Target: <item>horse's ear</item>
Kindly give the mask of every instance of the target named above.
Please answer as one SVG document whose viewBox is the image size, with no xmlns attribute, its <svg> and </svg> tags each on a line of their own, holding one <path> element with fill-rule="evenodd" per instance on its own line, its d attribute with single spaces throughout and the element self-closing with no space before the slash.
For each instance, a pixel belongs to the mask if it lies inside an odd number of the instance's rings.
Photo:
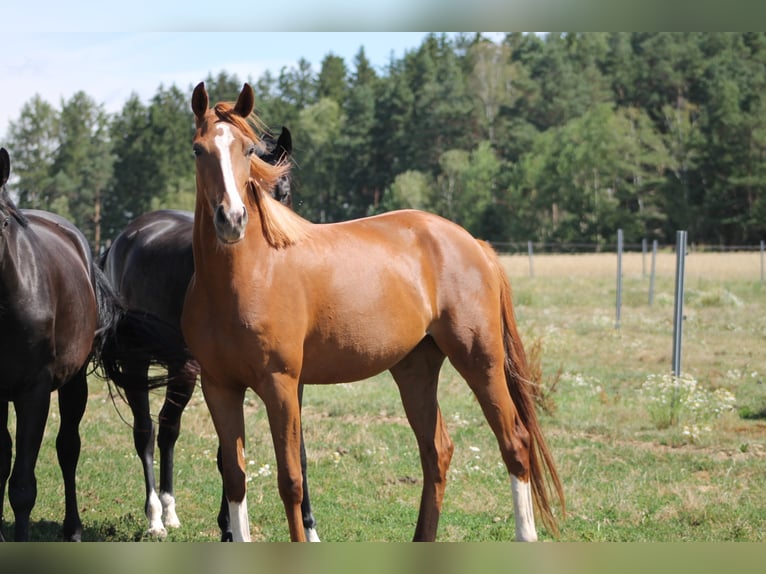
<svg viewBox="0 0 766 574">
<path fill-rule="evenodd" d="M 240 93 L 234 108 L 234 112 L 244 118 L 248 118 L 253 111 L 255 103 L 255 96 L 253 88 L 247 83 L 245 83 Z"/>
<path fill-rule="evenodd" d="M 292 143 L 291 134 L 287 127 L 283 126 L 279 137 L 277 141 L 277 152 L 281 148 L 288 157 L 292 154 Z"/>
<path fill-rule="evenodd" d="M 204 116 L 208 109 L 209 102 L 207 93 L 205 87 L 204 82 L 200 82 L 195 88 L 192 95 L 191 106 L 193 112 L 197 118 L 201 118 Z"/>
<path fill-rule="evenodd" d="M 4 186 L 9 178 L 10 170 L 10 156 L 5 148 L 0 148 L 0 187 Z"/>
</svg>

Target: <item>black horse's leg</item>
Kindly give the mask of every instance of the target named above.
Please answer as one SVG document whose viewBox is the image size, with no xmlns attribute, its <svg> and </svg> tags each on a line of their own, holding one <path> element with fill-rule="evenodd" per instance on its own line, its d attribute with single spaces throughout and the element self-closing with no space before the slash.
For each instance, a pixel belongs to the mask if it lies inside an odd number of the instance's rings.
<svg viewBox="0 0 766 574">
<path fill-rule="evenodd" d="M 85 411 L 88 394 L 86 373 L 84 368 L 72 379 L 61 387 L 59 393 L 60 426 L 56 442 L 57 454 L 65 486 L 65 514 L 63 526 L 63 534 L 65 539 L 71 541 L 81 541 L 82 535 L 82 524 L 79 516 L 76 489 L 76 471 L 81 448 L 81 441 L 79 431 L 79 426 Z"/>
<path fill-rule="evenodd" d="M 15 515 L 15 541 L 27 541 L 29 537 L 29 518 L 37 497 L 37 488 L 35 470 L 50 405 L 50 384 L 37 384 L 14 402 L 17 421 L 16 438 L 17 450 L 8 488 L 9 500 Z"/>
<path fill-rule="evenodd" d="M 316 521 L 312 513 L 309 492 L 307 474 L 307 460 L 302 426 L 301 425 L 300 456 L 303 482 L 303 499 L 301 504 L 302 518 L 307 540 L 317 542 L 320 540 L 316 531 Z M 218 524 L 221 530 L 221 541 L 232 541 L 232 535 L 230 525 L 228 509 L 228 504 L 224 490 L 222 488 L 221 504 L 218 519 Z M 221 450 L 219 445 L 217 456 L 217 464 L 219 472 L 222 472 Z M 299 403 L 302 407 L 303 393 L 303 384 L 298 386 L 298 395 Z"/>
<path fill-rule="evenodd" d="M 153 465 L 154 461 L 155 427 L 151 418 L 148 386 L 146 380 L 148 365 L 131 368 L 131 380 L 136 380 L 135 384 L 126 384 L 122 387 L 133 415 L 133 436 L 135 449 L 143 467 L 146 497 L 144 510 L 149 522 L 148 535 L 163 537 L 167 534 L 162 521 L 162 508 L 156 488 L 156 483 Z"/>
<path fill-rule="evenodd" d="M 230 521 L 228 503 L 223 486 L 222 485 L 221 503 L 219 513 L 217 519 L 218 524 L 221 531 L 221 542 L 232 542 L 233 538 Z M 223 475 L 222 458 L 220 443 L 217 452 L 217 467 L 221 475 Z"/>
<path fill-rule="evenodd" d="M 197 375 L 185 371 L 183 366 L 170 369 L 169 373 L 172 382 L 168 385 L 164 403 L 159 416 L 158 446 L 160 453 L 160 499 L 163 509 L 163 520 L 165 527 L 180 527 L 180 522 L 176 514 L 173 481 L 174 455 L 174 448 L 179 435 L 181 416 L 193 393 Z"/>
<path fill-rule="evenodd" d="M 302 518 L 307 541 L 312 542 L 318 542 L 320 540 L 316 531 L 316 521 L 312 513 L 310 499 L 307 475 L 307 461 L 304 438 L 303 425 L 301 425 L 300 450 L 300 459 L 302 474 L 303 497 L 301 505 Z M 303 393 L 304 385 L 300 384 L 298 388 L 298 395 L 299 405 L 302 409 Z"/>
<path fill-rule="evenodd" d="M 8 428 L 8 401 L 0 401 L 0 541 L 5 541 L 2 532 L 3 514 L 6 486 L 11 469 L 12 453 L 12 440 Z"/>
</svg>

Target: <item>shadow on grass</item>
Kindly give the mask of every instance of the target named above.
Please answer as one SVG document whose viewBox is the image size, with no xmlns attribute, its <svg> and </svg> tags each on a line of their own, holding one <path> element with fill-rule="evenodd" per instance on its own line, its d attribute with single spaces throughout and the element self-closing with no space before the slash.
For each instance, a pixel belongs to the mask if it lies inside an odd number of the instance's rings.
<svg viewBox="0 0 766 574">
<path fill-rule="evenodd" d="M 143 529 L 135 527 L 139 524 L 144 522 L 137 522 L 135 516 L 129 515 L 105 522 L 97 521 L 83 524 L 82 542 L 137 542 L 152 539 L 147 537 Z M 66 541 L 63 535 L 62 523 L 46 520 L 30 521 L 30 542 L 62 542 Z M 15 522 L 3 522 L 2 531 L 7 541 L 13 541 Z"/>
<path fill-rule="evenodd" d="M 740 413 L 741 418 L 748 420 L 766 420 L 766 407 L 764 407 L 759 410 L 743 409 Z"/>
</svg>

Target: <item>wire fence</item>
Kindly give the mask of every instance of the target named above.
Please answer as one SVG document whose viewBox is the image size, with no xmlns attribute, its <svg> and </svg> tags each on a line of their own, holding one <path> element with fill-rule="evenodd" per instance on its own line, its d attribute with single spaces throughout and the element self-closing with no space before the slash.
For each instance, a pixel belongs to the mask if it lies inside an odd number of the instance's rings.
<svg viewBox="0 0 766 574">
<path fill-rule="evenodd" d="M 528 241 L 526 242 L 492 242 L 493 247 L 501 254 L 513 255 L 530 253 L 530 248 L 533 253 L 548 254 L 604 253 L 616 253 L 617 243 L 540 242 Z M 687 252 L 756 252 L 764 250 L 764 243 L 762 240 L 759 244 L 739 245 L 717 245 L 698 243 L 688 243 Z M 651 249 L 652 241 L 646 240 L 640 243 L 622 243 L 623 252 L 646 252 Z M 658 242 L 658 250 L 675 251 L 675 243 L 664 244 Z"/>
<path fill-rule="evenodd" d="M 528 255 L 529 277 L 535 277 L 535 255 L 546 255 L 590 254 L 595 253 L 607 254 L 615 253 L 614 268 L 616 275 L 615 328 L 620 330 L 621 318 L 623 275 L 623 254 L 627 252 L 642 253 L 642 276 L 647 278 L 647 268 L 649 279 L 649 292 L 648 303 L 651 308 L 653 303 L 658 251 L 662 249 L 675 254 L 675 294 L 674 301 L 672 369 L 674 376 L 678 377 L 681 373 L 681 361 L 684 313 L 683 309 L 686 269 L 686 255 L 696 253 L 744 253 L 739 256 L 726 257 L 727 260 L 743 257 L 746 252 L 760 252 L 760 282 L 764 285 L 766 245 L 763 240 L 756 245 L 743 245 L 717 246 L 688 243 L 687 231 L 677 231 L 676 244 L 660 246 L 655 239 L 651 243 L 644 239 L 641 243 L 627 244 L 623 242 L 623 233 L 621 229 L 617 232 L 617 240 L 615 244 L 561 243 L 510 242 L 494 244 L 495 249 L 502 254 L 511 255 Z M 714 256 L 697 255 L 706 259 Z M 543 259 L 557 259 L 555 256 Z M 745 255 L 749 260 L 752 255 Z"/>
</svg>

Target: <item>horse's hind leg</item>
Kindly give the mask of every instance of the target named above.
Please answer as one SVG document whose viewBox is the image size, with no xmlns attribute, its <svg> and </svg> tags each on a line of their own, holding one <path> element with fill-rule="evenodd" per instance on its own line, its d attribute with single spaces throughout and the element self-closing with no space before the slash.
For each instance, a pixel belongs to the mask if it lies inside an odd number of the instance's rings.
<svg viewBox="0 0 766 574">
<path fill-rule="evenodd" d="M 8 428 L 8 401 L 0 401 L 0 542 L 5 541 L 2 533 L 3 515 L 6 488 L 11 469 L 12 453 L 12 440 Z"/>
<path fill-rule="evenodd" d="M 79 516 L 76 489 L 76 471 L 80 453 L 81 443 L 79 428 L 86 407 L 88 392 L 86 374 L 84 369 L 59 389 L 59 408 L 61 422 L 56 442 L 57 454 L 60 467 L 62 471 L 65 489 L 65 514 L 63 526 L 63 533 L 66 540 L 73 541 L 80 541 L 82 536 L 82 524 Z"/>
<path fill-rule="evenodd" d="M 179 435 L 181 416 L 193 393 L 195 386 L 196 374 L 184 371 L 183 367 L 171 369 L 169 373 L 172 382 L 167 387 L 165 400 L 159 416 L 158 446 L 160 453 L 160 500 L 163 510 L 162 519 L 165 526 L 176 528 L 181 525 L 175 510 L 175 500 L 173 484 L 174 448 Z"/>
<path fill-rule="evenodd" d="M 131 365 L 126 375 L 130 378 L 122 387 L 133 415 L 133 431 L 134 447 L 142 465 L 145 483 L 145 513 L 149 522 L 147 533 L 152 536 L 164 537 L 167 533 L 162 522 L 162 508 L 156 488 L 156 482 L 154 470 L 154 459 L 155 427 L 151 417 L 147 377 L 148 363 L 139 365 Z"/>
<path fill-rule="evenodd" d="M 29 539 L 29 518 L 37 497 L 37 484 L 35 474 L 35 469 L 48 415 L 50 403 L 50 383 L 36 383 L 32 389 L 14 402 L 17 420 L 16 437 L 16 455 L 8 487 L 9 500 L 15 515 L 15 541 L 25 541 Z"/>
<path fill-rule="evenodd" d="M 530 477 L 530 436 L 519 417 L 508 388 L 502 358 L 496 361 L 475 355 L 469 358 L 461 358 L 461 354 L 452 354 L 450 360 L 472 389 L 497 440 L 503 460 L 511 477 L 516 529 L 516 539 L 522 541 L 533 541 L 537 540 L 534 518 Z"/>
<path fill-rule="evenodd" d="M 414 541 L 431 541 L 435 540 L 446 483 L 446 476 L 453 452 L 454 446 L 447 432 L 437 401 L 438 373 L 445 357 L 428 336 L 404 359 L 392 368 L 391 372 L 398 386 L 406 414 L 417 440 L 423 472 L 423 487 L 417 525 L 414 536 Z"/>
</svg>

